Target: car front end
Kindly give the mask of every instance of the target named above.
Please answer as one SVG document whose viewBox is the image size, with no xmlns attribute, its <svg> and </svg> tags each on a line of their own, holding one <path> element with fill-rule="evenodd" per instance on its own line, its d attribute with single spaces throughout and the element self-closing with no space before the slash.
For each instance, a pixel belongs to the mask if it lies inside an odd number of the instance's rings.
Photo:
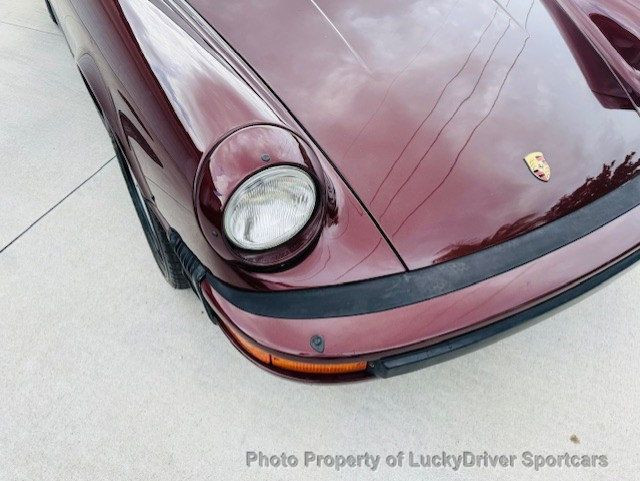
<svg viewBox="0 0 640 481">
<path fill-rule="evenodd" d="M 219 4 L 205 0 L 120 0 L 107 10 L 73 0 L 53 0 L 61 20 L 76 15 L 85 22 L 62 22 L 81 71 L 113 138 L 120 156 L 160 240 L 166 240 L 208 313 L 240 351 L 259 366 L 291 379 L 322 382 L 349 381 L 407 373 L 493 341 L 596 287 L 637 260 L 640 252 L 640 31 L 637 12 L 626 1 L 564 0 L 518 1 L 509 3 L 441 0 L 404 5 L 364 0 L 326 6 L 288 1 L 257 5 L 244 0 Z M 98 50 L 93 42 L 110 46 Z"/>
</svg>

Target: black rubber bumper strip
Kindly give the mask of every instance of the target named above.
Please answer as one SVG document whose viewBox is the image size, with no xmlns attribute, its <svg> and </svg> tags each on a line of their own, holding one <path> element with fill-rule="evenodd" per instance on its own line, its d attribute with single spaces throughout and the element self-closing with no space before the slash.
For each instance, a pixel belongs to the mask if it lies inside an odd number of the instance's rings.
<svg viewBox="0 0 640 481">
<path fill-rule="evenodd" d="M 421 302 L 465 288 L 523 265 L 565 246 L 593 232 L 640 205 L 640 176 L 632 180 L 588 205 L 557 220 L 511 240 L 467 256 L 417 270 L 334 286 L 295 290 L 269 292 L 245 290 L 233 287 L 208 273 L 206 278 L 213 288 L 228 301 L 242 310 L 260 316 L 291 319 L 322 318 L 352 316 L 385 311 Z"/>
<path fill-rule="evenodd" d="M 640 250 L 632 254 L 574 287 L 548 300 L 512 316 L 480 328 L 422 349 L 384 358 L 374 362 L 370 363 L 369 372 L 379 377 L 385 378 L 410 372 L 437 364 L 481 348 L 507 336 L 515 333 L 528 326 L 528 322 L 579 297 L 613 277 L 640 260 Z"/>
</svg>

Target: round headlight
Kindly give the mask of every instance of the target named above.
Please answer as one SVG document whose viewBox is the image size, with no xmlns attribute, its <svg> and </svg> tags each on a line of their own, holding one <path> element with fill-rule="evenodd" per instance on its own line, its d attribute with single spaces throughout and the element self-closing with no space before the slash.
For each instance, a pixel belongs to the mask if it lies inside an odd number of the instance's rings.
<svg viewBox="0 0 640 481">
<path fill-rule="evenodd" d="M 282 165 L 265 169 L 251 177 L 239 186 L 227 203 L 224 213 L 223 225 L 226 236 L 233 244 L 243 249 L 256 251 L 269 249 L 283 244 L 301 231 L 312 216 L 316 203 L 316 189 L 314 181 L 304 170 L 288 165 Z"/>
</svg>

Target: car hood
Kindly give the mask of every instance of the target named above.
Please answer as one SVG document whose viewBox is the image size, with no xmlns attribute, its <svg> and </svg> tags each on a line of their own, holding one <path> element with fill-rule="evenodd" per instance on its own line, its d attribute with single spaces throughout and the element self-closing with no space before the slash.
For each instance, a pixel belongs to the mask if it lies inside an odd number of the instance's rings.
<svg viewBox="0 0 640 481">
<path fill-rule="evenodd" d="M 638 115 L 622 85 L 585 36 L 576 19 L 553 0 L 405 0 L 392 2 L 365 0 L 277 0 L 273 2 L 189 0 L 199 12 L 263 78 L 319 144 L 363 202 L 410 269 L 419 268 L 467 254 L 510 239 L 560 217 L 606 194 L 637 174 L 640 139 Z M 542 152 L 550 165 L 551 177 L 547 183 L 534 176 L 523 159 L 532 152 Z M 579 5 L 582 0 L 561 0 Z"/>
</svg>

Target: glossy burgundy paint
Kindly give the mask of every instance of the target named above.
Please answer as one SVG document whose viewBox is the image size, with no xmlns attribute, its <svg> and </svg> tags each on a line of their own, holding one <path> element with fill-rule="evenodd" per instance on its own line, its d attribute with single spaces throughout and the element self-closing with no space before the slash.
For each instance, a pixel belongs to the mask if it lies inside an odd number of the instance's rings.
<svg viewBox="0 0 640 481">
<path fill-rule="evenodd" d="M 394 2 L 379 0 L 276 0 L 268 2 L 188 0 L 215 29 L 191 15 L 183 0 L 52 0 L 77 63 L 112 134 L 122 146 L 144 192 L 167 226 L 177 230 L 190 248 L 214 275 L 235 286 L 261 290 L 282 290 L 331 285 L 397 273 L 469 254 L 535 229 L 599 198 L 638 174 L 640 82 L 640 8 L 629 0 L 405 0 Z M 330 319 L 288 320 L 258 317 L 238 310 L 205 285 L 205 295 L 224 323 L 230 323 L 267 348 L 299 357 L 366 357 L 413 348 L 491 322 L 555 295 L 640 247 L 640 211 L 636 209 L 587 237 L 526 265 L 454 293 L 385 313 Z M 278 162 L 304 165 L 319 176 L 326 206 L 318 216 L 320 229 L 306 251 L 294 249 L 295 263 L 282 270 L 256 271 L 229 249 L 219 234 L 219 211 L 234 186 L 258 167 L 268 139 Z M 549 184 L 534 179 L 522 159 L 533 151 L 543 151 L 553 171 Z M 309 336 L 320 333 L 328 340 L 323 354 L 310 350 Z M 282 137 L 263 130 L 255 124 L 278 126 L 293 133 Z M 236 132 L 248 134 L 243 142 L 232 143 Z M 300 148 L 294 156 L 288 147 L 293 138 Z"/>
<path fill-rule="evenodd" d="M 337 210 L 304 260 L 281 274 L 252 272 L 224 260 L 224 254 L 213 250 L 200 229 L 194 204 L 194 186 L 199 166 L 208 160 L 208 155 L 219 142 L 232 132 L 247 125 L 258 123 L 278 124 L 295 128 L 286 111 L 271 106 L 257 93 L 259 86 L 242 80 L 233 60 L 205 43 L 191 25 L 160 1 L 134 0 L 53 0 L 53 5 L 59 15 L 76 59 L 90 56 L 98 66 L 99 74 L 87 79 L 92 89 L 101 81 L 107 85 L 106 94 L 98 98 L 111 131 L 119 140 L 136 172 L 148 198 L 153 199 L 160 215 L 181 234 L 189 246 L 215 275 L 235 285 L 263 289 L 281 289 L 327 285 L 400 272 L 403 266 L 356 198 L 317 148 L 307 139 L 320 163 L 327 181 L 332 186 Z"/>
<path fill-rule="evenodd" d="M 463 246 L 468 253 L 485 247 L 487 238 L 499 243 L 521 233 L 524 223 L 529 230 L 570 212 L 573 206 L 563 202 L 612 161 L 619 163 L 640 148 L 639 119 L 635 111 L 605 109 L 588 86 L 571 50 L 564 41 L 558 23 L 571 21 L 560 5 L 571 4 L 632 26 L 632 12 L 638 8 L 619 1 L 613 2 L 511 0 L 502 8 L 494 0 L 409 0 L 396 2 L 342 1 L 211 2 L 207 0 L 192 0 L 193 4 L 264 78 L 315 138 L 374 215 L 409 268 L 420 268 L 449 257 Z M 525 168 L 522 160 L 528 153 L 543 150 L 554 172 L 550 183 L 542 186 Z M 622 88 L 602 60 L 592 73 Z M 612 66 L 619 56 L 611 47 L 603 52 Z M 606 188 L 588 193 L 592 200 L 608 192 Z M 596 54 L 583 39 L 583 56 Z M 568 35 L 583 35 L 576 29 Z M 584 22 L 576 14 L 573 21 Z M 285 29 L 279 19 L 287 19 Z"/>
<path fill-rule="evenodd" d="M 640 208 L 637 208 L 591 235 L 528 264 L 464 289 L 424 302 L 385 312 L 347 317 L 316 319 L 277 319 L 249 314 L 236 308 L 204 283 L 205 294 L 224 322 L 238 326 L 252 339 L 270 349 L 295 356 L 311 358 L 361 357 L 374 360 L 382 356 L 419 348 L 498 320 L 542 302 L 573 286 L 640 248 Z M 325 353 L 319 354 L 309 346 L 309 339 L 316 334 L 325 336 Z"/>
</svg>

